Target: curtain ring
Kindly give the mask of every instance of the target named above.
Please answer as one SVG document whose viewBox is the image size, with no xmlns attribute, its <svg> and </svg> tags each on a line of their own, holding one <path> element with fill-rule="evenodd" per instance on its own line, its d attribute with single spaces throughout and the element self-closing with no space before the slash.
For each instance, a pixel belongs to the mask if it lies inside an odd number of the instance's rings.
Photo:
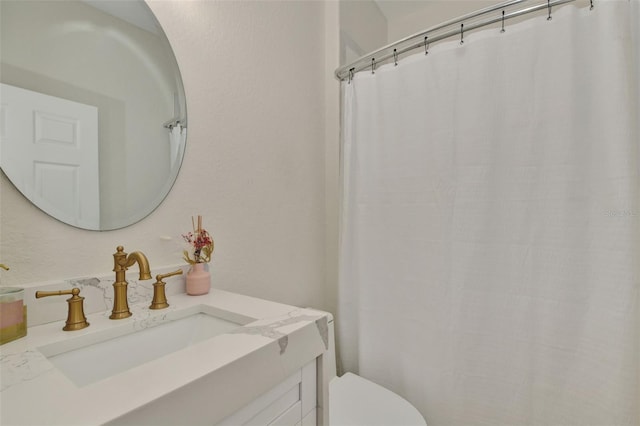
<svg viewBox="0 0 640 426">
<path fill-rule="evenodd" d="M 550 0 L 547 0 L 548 6 L 548 16 L 547 20 L 549 21 L 552 20 L 551 11 L 551 5 Z"/>
<path fill-rule="evenodd" d="M 397 49 L 394 48 L 393 53 L 394 61 L 394 65 L 397 66 L 398 64 L 398 56 Z"/>
<path fill-rule="evenodd" d="M 371 61 L 371 73 L 374 74 L 375 74 L 375 70 L 376 66 L 375 58 L 372 58 Z"/>
<path fill-rule="evenodd" d="M 504 20 L 505 22 L 505 12 L 503 9 L 502 14 L 502 27 L 500 32 L 503 33 L 505 33 Z"/>
<path fill-rule="evenodd" d="M 594 5 L 593 0 L 590 0 L 590 10 L 593 10 L 594 9 Z"/>
<path fill-rule="evenodd" d="M 461 45 L 464 44 L 464 25 L 465 24 L 461 23 L 461 30 L 460 32 L 461 36 L 460 43 Z"/>
<path fill-rule="evenodd" d="M 429 52 L 428 51 L 429 45 L 428 40 L 428 36 L 426 36 L 424 37 L 425 51 L 425 55 L 428 55 Z"/>
<path fill-rule="evenodd" d="M 350 84 L 353 79 L 354 73 L 354 68 L 350 68 L 348 72 L 348 84 Z"/>
</svg>

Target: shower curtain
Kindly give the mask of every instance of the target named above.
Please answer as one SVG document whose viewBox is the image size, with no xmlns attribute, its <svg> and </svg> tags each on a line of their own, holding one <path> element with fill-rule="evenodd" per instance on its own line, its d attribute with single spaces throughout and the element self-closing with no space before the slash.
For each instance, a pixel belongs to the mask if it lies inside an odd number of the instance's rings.
<svg viewBox="0 0 640 426">
<path fill-rule="evenodd" d="M 337 336 L 343 370 L 355 372 L 402 395 L 420 410 L 429 425 L 639 425 L 640 383 L 640 257 L 639 42 L 640 9 L 637 0 L 596 1 L 595 8 L 569 5 L 552 10 L 552 20 L 540 15 L 507 27 L 504 34 L 493 28 L 465 35 L 463 46 L 458 41 L 432 46 L 428 55 L 420 53 L 370 72 L 357 73 L 351 83 L 343 82 L 343 195 Z"/>
</svg>

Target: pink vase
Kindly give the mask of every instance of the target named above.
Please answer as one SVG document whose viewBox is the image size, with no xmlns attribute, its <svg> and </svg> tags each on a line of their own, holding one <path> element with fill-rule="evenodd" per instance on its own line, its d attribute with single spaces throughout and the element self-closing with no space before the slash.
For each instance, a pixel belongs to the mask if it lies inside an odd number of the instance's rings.
<svg viewBox="0 0 640 426">
<path fill-rule="evenodd" d="M 197 263 L 192 265 L 190 270 L 186 276 L 186 292 L 190 295 L 200 295 L 207 294 L 210 289 L 210 273 L 206 269 L 204 263 Z"/>
</svg>

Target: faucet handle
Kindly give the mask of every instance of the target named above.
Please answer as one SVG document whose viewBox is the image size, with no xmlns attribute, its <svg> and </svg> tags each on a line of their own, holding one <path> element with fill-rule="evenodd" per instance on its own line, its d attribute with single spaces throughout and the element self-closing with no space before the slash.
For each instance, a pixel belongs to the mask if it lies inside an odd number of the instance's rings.
<svg viewBox="0 0 640 426">
<path fill-rule="evenodd" d="M 68 305 L 68 315 L 65 327 L 63 327 L 63 331 L 73 331 L 82 329 L 88 327 L 89 325 L 84 314 L 83 305 L 84 297 L 79 296 L 80 290 L 79 288 L 74 288 L 70 290 L 52 291 L 37 291 L 34 297 L 38 298 L 61 295 L 72 295 L 72 298 L 67 299 Z"/>
<path fill-rule="evenodd" d="M 152 309 L 163 309 L 168 307 L 169 305 L 167 302 L 165 291 L 165 287 L 166 283 L 162 280 L 171 276 L 178 275 L 183 273 L 182 269 L 178 269 L 178 270 L 165 274 L 156 275 L 156 282 L 153 284 L 154 288 L 154 293 L 152 302 L 149 308 Z"/>
</svg>

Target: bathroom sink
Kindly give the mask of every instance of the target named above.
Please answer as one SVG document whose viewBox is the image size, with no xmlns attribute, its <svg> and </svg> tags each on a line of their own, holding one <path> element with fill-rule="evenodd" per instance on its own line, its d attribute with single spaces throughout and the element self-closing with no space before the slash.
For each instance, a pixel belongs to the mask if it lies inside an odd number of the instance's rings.
<svg viewBox="0 0 640 426">
<path fill-rule="evenodd" d="M 118 328 L 105 330 L 69 341 L 59 342 L 37 348 L 52 364 L 78 386 L 84 386 L 94 383 L 221 334 L 227 333 L 241 326 L 241 321 L 236 322 L 225 319 L 206 311 L 205 306 L 188 312 L 174 313 L 174 318 L 163 320 L 156 325 L 142 327 L 134 322 Z"/>
</svg>

